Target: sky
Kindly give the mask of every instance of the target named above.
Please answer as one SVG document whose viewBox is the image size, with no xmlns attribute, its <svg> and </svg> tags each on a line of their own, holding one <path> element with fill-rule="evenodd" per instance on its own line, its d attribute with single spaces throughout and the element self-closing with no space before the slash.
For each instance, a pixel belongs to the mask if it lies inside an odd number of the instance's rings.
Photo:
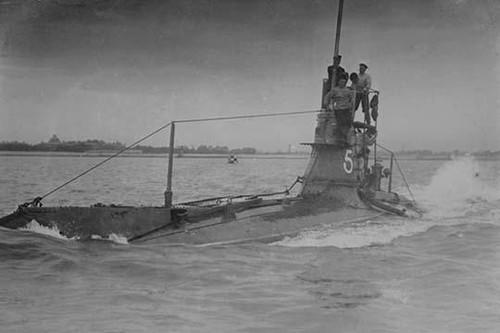
<svg viewBox="0 0 500 333">
<path fill-rule="evenodd" d="M 0 141 L 41 142 L 55 134 L 63 141 L 97 139 L 130 144 L 172 120 L 313 110 L 319 109 L 322 83 L 333 55 L 338 0 L 0 0 Z M 465 151 L 500 150 L 500 0 L 346 0 L 340 42 L 342 65 L 348 72 L 357 71 L 360 61 L 368 64 L 374 88 L 380 91 L 378 143 L 394 150 L 431 149 L 435 151 L 459 149 Z M 176 145 L 197 146 L 201 144 L 227 146 L 231 148 L 252 147 L 265 151 L 300 149 L 300 143 L 312 141 L 316 121 L 314 114 L 284 117 L 188 124 L 179 124 L 176 129 Z M 168 132 L 161 132 L 142 144 L 157 146 L 168 145 Z"/>
</svg>

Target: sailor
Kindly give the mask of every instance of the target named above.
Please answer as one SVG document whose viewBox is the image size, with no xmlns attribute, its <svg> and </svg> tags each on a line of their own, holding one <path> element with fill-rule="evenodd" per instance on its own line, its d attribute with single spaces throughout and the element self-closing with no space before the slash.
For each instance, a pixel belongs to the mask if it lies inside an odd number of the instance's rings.
<svg viewBox="0 0 500 333">
<path fill-rule="evenodd" d="M 328 92 L 325 97 L 325 102 L 327 106 L 327 111 L 334 111 L 335 117 L 343 133 L 346 134 L 352 125 L 352 120 L 353 98 L 353 94 L 352 90 L 346 87 L 347 80 L 347 76 L 344 72 L 344 74 L 340 75 L 338 85 Z"/>
<path fill-rule="evenodd" d="M 351 83 L 349 87 L 350 88 L 354 96 L 353 97 L 353 101 L 357 101 L 357 86 L 359 79 L 358 74 L 354 72 L 349 75 L 349 78 L 351 82 Z M 356 108 L 353 107 L 352 114 L 352 120 L 354 123 Z M 355 106 L 355 103 L 353 103 L 353 106 Z"/>
<path fill-rule="evenodd" d="M 361 102 L 363 113 L 364 113 L 365 123 L 369 125 L 371 121 L 370 118 L 370 114 L 369 97 L 368 97 L 371 86 L 371 79 L 370 75 L 366 73 L 368 66 L 364 63 L 360 63 L 359 66 L 358 80 L 356 86 L 356 99 L 355 110 L 359 109 L 359 105 Z"/>
<path fill-rule="evenodd" d="M 333 61 L 333 65 L 328 66 L 327 71 L 328 75 L 327 86 L 328 91 L 330 91 L 333 87 L 338 85 L 339 79 L 341 75 L 346 73 L 343 67 L 340 66 L 341 58 L 340 54 L 336 56 L 334 56 Z M 332 86 L 332 82 L 334 74 L 334 68 L 336 67 L 335 77 L 336 77 L 334 86 Z"/>
<path fill-rule="evenodd" d="M 351 82 L 351 85 L 349 87 L 350 89 L 355 90 L 357 89 L 357 85 L 359 81 L 359 78 L 357 73 L 354 72 L 350 74 L 349 78 Z"/>
</svg>

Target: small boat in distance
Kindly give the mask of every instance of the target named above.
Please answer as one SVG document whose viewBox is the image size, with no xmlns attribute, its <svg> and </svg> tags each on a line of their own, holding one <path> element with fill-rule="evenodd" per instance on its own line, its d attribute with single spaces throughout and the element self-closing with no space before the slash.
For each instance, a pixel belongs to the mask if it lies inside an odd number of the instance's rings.
<svg viewBox="0 0 500 333">
<path fill-rule="evenodd" d="M 227 160 L 227 163 L 230 164 L 234 164 L 238 163 L 238 158 L 236 156 L 232 155 L 230 155 Z"/>
<path fill-rule="evenodd" d="M 414 201 L 392 191 L 393 163 L 397 162 L 393 153 L 377 144 L 377 118 L 374 127 L 365 122 L 353 122 L 347 126 L 338 119 L 337 114 L 324 108 L 324 97 L 331 87 L 328 82 L 335 82 L 335 77 L 323 80 L 321 106 L 319 110 L 172 121 L 123 150 L 130 149 L 151 136 L 170 126 L 170 142 L 166 190 L 164 194 L 164 207 L 136 207 L 98 204 L 88 207 L 42 207 L 41 200 L 118 155 L 111 156 L 100 163 L 44 195 L 19 205 L 14 213 L 0 218 L 0 226 L 13 229 L 24 228 L 34 220 L 43 226 L 56 229 L 64 236 L 83 240 L 98 236 L 105 238 L 113 234 L 124 236 L 131 242 L 158 242 L 164 244 L 188 243 L 193 244 L 229 244 L 249 242 L 271 242 L 287 237 L 292 237 L 307 229 L 321 228 L 325 225 L 372 219 L 388 214 L 407 217 L 417 217 L 421 214 Z M 238 194 L 179 203 L 174 203 L 172 190 L 175 130 L 177 123 L 209 121 L 275 116 L 281 117 L 314 112 L 318 118 L 312 142 L 302 143 L 311 147 L 309 162 L 303 175 L 298 177 L 285 191 L 266 193 Z M 338 56 L 341 21 L 344 1 L 340 0 L 338 14 L 334 56 Z M 377 148 L 390 152 L 390 165 L 386 168 L 376 159 Z M 370 90 L 372 111 L 377 111 L 379 91 Z M 237 162 L 237 157 L 230 156 L 227 162 L 233 164 Z M 338 64 L 334 63 L 333 70 L 335 74 Z"/>
</svg>

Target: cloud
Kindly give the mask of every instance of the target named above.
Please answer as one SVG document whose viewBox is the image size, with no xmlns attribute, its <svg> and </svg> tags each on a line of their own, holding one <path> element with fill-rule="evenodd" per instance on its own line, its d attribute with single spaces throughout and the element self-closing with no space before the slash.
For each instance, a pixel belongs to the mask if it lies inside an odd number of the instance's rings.
<svg viewBox="0 0 500 333">
<path fill-rule="evenodd" d="M 20 1 L 12 6 L 0 0 L 0 38 L 4 40 L 0 60 L 0 140 L 14 139 L 39 141 L 53 134 L 51 130 L 65 131 L 75 139 L 98 134 L 129 142 L 155 125 L 164 113 L 165 120 L 222 115 L 305 110 L 318 108 L 322 81 L 332 57 L 336 3 L 324 0 L 187 1 L 78 0 Z M 498 24 L 499 2 L 486 0 L 466 1 L 353 0 L 346 2 L 343 30 L 340 46 L 345 69 L 353 71 L 361 60 L 369 62 L 374 83 L 381 91 L 381 139 L 428 149 L 428 144 L 466 148 L 500 145 L 493 137 L 500 81 L 487 80 L 493 73 L 498 80 Z M 264 123 L 247 132 L 235 125 L 227 130 L 212 130 L 214 141 L 218 133 L 220 140 L 252 136 L 260 127 L 267 133 L 281 134 L 283 138 L 268 139 L 268 145 L 288 147 L 287 140 L 308 141 L 311 129 L 302 127 L 300 123 L 274 127 Z M 43 115 L 44 127 L 30 122 L 34 115 Z M 200 137 L 185 138 L 188 142 L 203 141 Z M 423 127 L 433 134 L 422 138 Z M 135 120 L 138 114 L 145 116 L 142 121 Z M 135 132 L 130 124 L 138 125 Z M 465 133 L 457 138 L 456 132 Z"/>
</svg>

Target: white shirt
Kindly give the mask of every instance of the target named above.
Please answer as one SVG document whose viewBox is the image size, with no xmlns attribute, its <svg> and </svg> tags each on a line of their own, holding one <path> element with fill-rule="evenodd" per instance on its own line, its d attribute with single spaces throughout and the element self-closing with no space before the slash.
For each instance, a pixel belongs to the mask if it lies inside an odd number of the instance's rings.
<svg viewBox="0 0 500 333">
<path fill-rule="evenodd" d="M 370 75 L 365 72 L 364 74 L 358 73 L 359 80 L 357 84 L 357 90 L 360 91 L 366 91 L 370 89 L 371 87 L 371 79 Z"/>
</svg>

